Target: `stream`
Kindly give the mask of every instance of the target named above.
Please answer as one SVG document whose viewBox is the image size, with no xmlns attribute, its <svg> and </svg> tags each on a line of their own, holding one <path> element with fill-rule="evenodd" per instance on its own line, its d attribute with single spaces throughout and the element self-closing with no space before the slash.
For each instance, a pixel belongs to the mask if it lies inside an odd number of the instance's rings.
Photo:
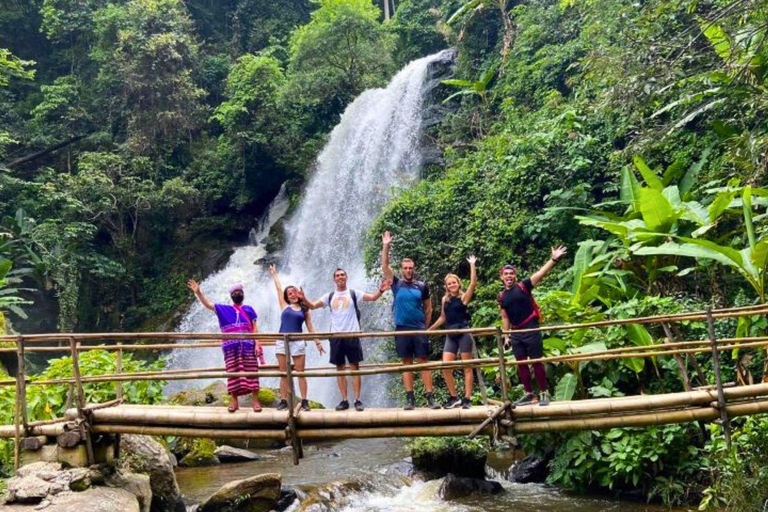
<svg viewBox="0 0 768 512">
<path fill-rule="evenodd" d="M 502 483 L 506 492 L 495 496 L 473 496 L 449 502 L 441 500 L 437 493 L 443 479 L 424 482 L 407 478 L 386 469 L 408 457 L 407 440 L 389 438 L 385 439 L 356 439 L 305 446 L 305 457 L 297 467 L 293 465 L 292 453 L 288 450 L 255 450 L 265 459 L 258 461 L 197 468 L 178 468 L 176 474 L 178 482 L 188 504 L 200 502 L 226 483 L 263 473 L 276 472 L 282 474 L 283 486 L 290 486 L 312 497 L 313 511 L 367 512 L 382 511 L 394 512 L 419 511 L 470 512 L 478 511 L 495 512 L 571 511 L 596 512 L 618 511 L 627 512 L 659 512 L 671 510 L 663 506 L 624 501 L 602 496 L 576 495 L 542 484 L 519 484 L 506 481 L 504 474 L 513 461 L 512 457 L 498 456 L 489 457 L 488 477 Z M 289 510 L 302 509 L 295 503 Z"/>
</svg>

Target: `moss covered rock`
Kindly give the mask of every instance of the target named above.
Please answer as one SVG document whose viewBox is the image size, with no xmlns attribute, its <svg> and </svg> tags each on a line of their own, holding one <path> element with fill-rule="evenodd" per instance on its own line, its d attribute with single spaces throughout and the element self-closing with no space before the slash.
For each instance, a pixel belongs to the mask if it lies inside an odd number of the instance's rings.
<svg viewBox="0 0 768 512">
<path fill-rule="evenodd" d="M 217 447 L 213 440 L 208 439 L 198 438 L 193 440 L 191 449 L 179 462 L 179 466 L 186 467 L 195 467 L 216 465 L 221 463 L 215 453 Z"/>
<path fill-rule="evenodd" d="M 469 440 L 463 437 L 447 437 L 445 438 L 420 438 L 411 443 L 411 455 L 415 468 L 425 473 L 432 478 L 440 478 L 450 473 L 459 476 L 473 478 L 485 478 L 485 467 L 488 451 L 481 440 Z"/>
</svg>

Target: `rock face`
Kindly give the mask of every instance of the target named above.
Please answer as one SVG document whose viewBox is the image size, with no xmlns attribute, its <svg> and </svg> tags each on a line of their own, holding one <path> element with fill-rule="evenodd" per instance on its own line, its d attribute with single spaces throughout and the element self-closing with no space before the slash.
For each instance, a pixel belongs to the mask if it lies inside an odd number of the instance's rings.
<svg viewBox="0 0 768 512">
<path fill-rule="evenodd" d="M 62 470 L 61 464 L 48 462 L 36 462 L 20 468 L 16 477 L 11 478 L 7 482 L 8 497 L 6 502 L 29 503 L 38 503 L 47 498 L 55 496 L 68 491 L 82 491 L 90 487 L 90 470 L 83 468 L 75 468 L 67 470 Z"/>
<path fill-rule="evenodd" d="M 245 462 L 258 460 L 262 459 L 259 456 L 252 452 L 247 450 L 236 448 L 225 445 L 216 448 L 214 454 L 221 463 L 240 462 Z"/>
<path fill-rule="evenodd" d="M 548 464 L 553 453 L 548 451 L 544 457 L 538 457 L 529 455 L 519 461 L 510 469 L 509 480 L 518 483 L 544 483 L 549 473 Z"/>
<path fill-rule="evenodd" d="M 444 500 L 452 500 L 464 497 L 473 494 L 498 494 L 504 491 L 500 483 L 493 481 L 489 481 L 480 479 L 459 477 L 449 474 L 445 478 L 438 491 L 439 497 Z"/>
<path fill-rule="evenodd" d="M 130 435 L 122 435 L 120 449 L 121 453 L 120 466 L 130 472 L 143 474 L 148 476 L 150 480 L 152 496 L 151 501 L 151 512 L 182 512 L 186 510 L 182 501 L 180 492 L 169 456 L 165 448 L 152 438 L 148 436 Z"/>
<path fill-rule="evenodd" d="M 270 473 L 256 476 L 242 480 L 230 482 L 222 487 L 197 508 L 197 512 L 265 512 L 275 509 L 281 496 L 281 475 L 274 473 Z"/>
</svg>

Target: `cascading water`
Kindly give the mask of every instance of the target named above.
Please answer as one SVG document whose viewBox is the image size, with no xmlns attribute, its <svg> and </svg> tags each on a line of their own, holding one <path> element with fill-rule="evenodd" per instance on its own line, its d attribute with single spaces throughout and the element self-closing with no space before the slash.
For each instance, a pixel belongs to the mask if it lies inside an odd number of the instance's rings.
<svg viewBox="0 0 768 512">
<path fill-rule="evenodd" d="M 376 283 L 367 281 L 363 259 L 363 242 L 367 230 L 395 189 L 410 186 L 418 180 L 422 163 L 421 144 L 425 97 L 434 85 L 428 78 L 430 66 L 433 62 L 451 60 L 450 50 L 411 62 L 395 76 L 386 88 L 364 91 L 346 110 L 318 158 L 314 172 L 306 188 L 300 206 L 286 225 L 288 240 L 277 268 L 283 285 L 303 286 L 309 298 L 315 299 L 334 289 L 333 272 L 337 267 L 346 268 L 349 278 L 348 287 L 375 290 Z M 266 254 L 262 242 L 237 249 L 223 270 L 206 278 L 200 286 L 213 302 L 228 302 L 228 287 L 234 282 L 244 282 L 246 303 L 253 305 L 259 316 L 260 332 L 278 332 L 280 312 L 276 292 L 263 259 Z M 223 357 L 219 349 L 177 350 L 171 362 L 175 368 L 200 368 L 223 364 Z M 213 332 L 219 330 L 215 316 L 196 303 L 184 317 L 179 330 L 185 332 Z M 381 302 L 374 305 L 361 303 L 363 329 L 386 328 L 389 324 L 389 306 Z M 309 398 L 329 406 L 339 398 L 335 379 L 310 379 Z M 363 378 L 363 400 L 370 405 L 383 404 L 387 399 L 381 385 L 375 385 L 374 378 Z M 261 229 L 260 238 L 265 238 L 279 211 L 287 203 L 283 196 L 274 202 Z M 328 366 L 328 354 L 320 356 L 311 342 L 307 350 L 307 366 Z M 317 331 L 327 330 L 329 323 L 327 309 L 313 311 L 313 320 Z M 381 341 L 363 341 L 366 359 L 370 361 Z M 275 362 L 273 348 L 264 351 L 268 361 Z M 265 379 L 264 385 L 276 385 Z"/>
</svg>

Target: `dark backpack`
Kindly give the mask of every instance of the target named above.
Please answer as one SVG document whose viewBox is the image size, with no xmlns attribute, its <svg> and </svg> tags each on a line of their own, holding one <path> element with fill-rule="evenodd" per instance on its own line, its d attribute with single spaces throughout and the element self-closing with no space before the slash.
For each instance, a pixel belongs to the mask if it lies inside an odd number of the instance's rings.
<svg viewBox="0 0 768 512">
<path fill-rule="evenodd" d="M 527 288 L 522 282 L 519 281 L 515 284 L 532 300 L 532 313 L 519 324 L 515 325 L 510 322 L 510 326 L 514 329 L 520 329 L 522 328 L 535 318 L 538 318 L 540 323 L 542 322 L 542 317 L 539 306 L 529 290 Z M 503 291 L 498 294 L 497 300 L 500 307 L 503 307 L 502 301 L 504 292 Z"/>
<path fill-rule="evenodd" d="M 359 323 L 361 320 L 361 313 L 358 306 L 356 294 L 354 290 L 350 288 L 350 294 L 355 310 L 358 321 Z M 331 291 L 329 295 L 328 302 L 328 306 L 330 309 L 332 299 L 335 291 Z"/>
</svg>

